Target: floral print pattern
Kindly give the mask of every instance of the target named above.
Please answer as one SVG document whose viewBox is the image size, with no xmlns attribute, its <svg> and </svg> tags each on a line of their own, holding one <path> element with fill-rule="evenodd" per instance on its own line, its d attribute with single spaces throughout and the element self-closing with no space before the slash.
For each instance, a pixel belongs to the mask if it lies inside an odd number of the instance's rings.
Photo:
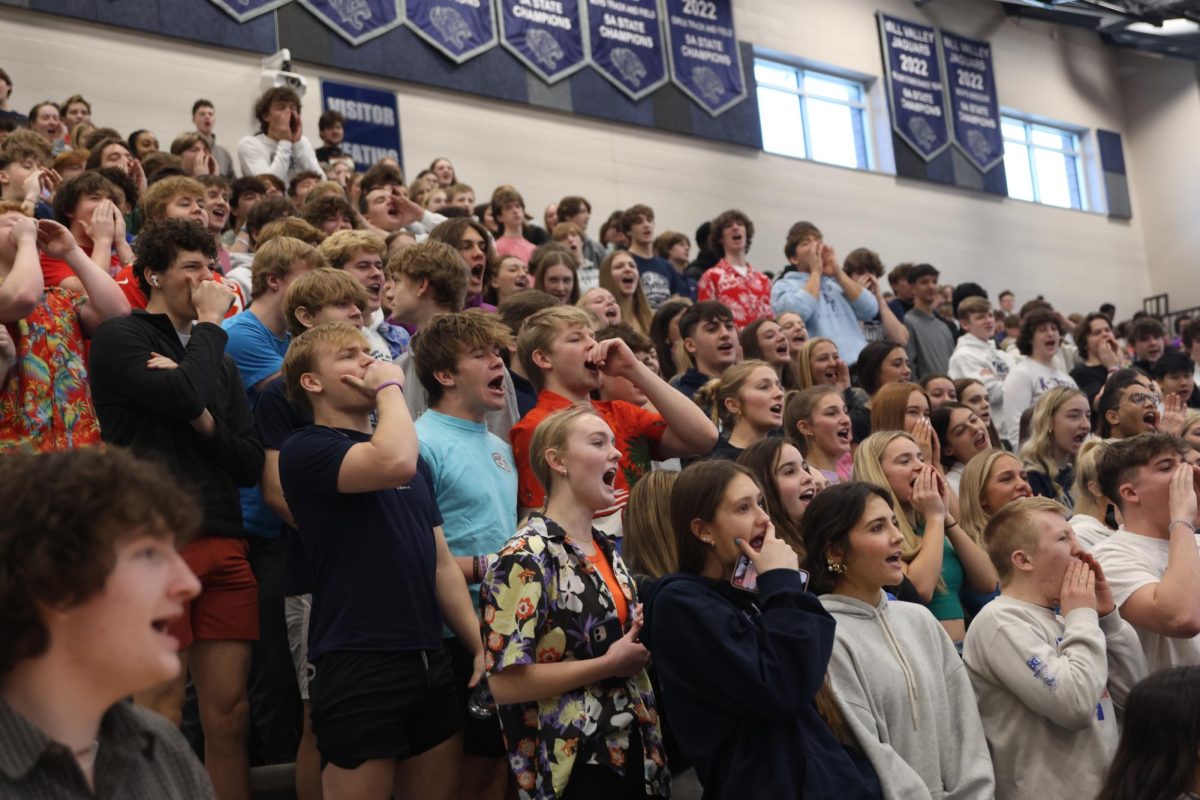
<svg viewBox="0 0 1200 800">
<path fill-rule="evenodd" d="M 771 282 L 767 276 L 747 265 L 747 274 L 743 277 L 725 258 L 703 273 L 698 285 L 698 301 L 718 300 L 730 308 L 735 326 L 740 330 L 757 319 L 773 316 L 770 299 Z"/>
<path fill-rule="evenodd" d="M 47 290 L 34 312 L 9 328 L 17 348 L 16 361 L 5 379 L 0 375 L 0 451 L 27 446 L 40 451 L 61 450 L 100 444 L 100 431 L 90 392 L 84 355 L 84 341 L 78 310 L 87 300 L 86 296 L 53 286 Z"/>
<path fill-rule="evenodd" d="M 594 657 L 594 631 L 618 624 L 615 606 L 601 575 L 554 521 L 536 514 L 506 545 L 490 566 L 481 586 L 486 667 L 490 675 L 516 665 L 559 662 Z M 646 671 L 628 679 L 612 678 L 536 702 L 500 706 L 498 712 L 521 800 L 553 800 L 565 791 L 575 762 L 606 766 L 623 775 L 632 726 L 638 724 L 642 742 L 646 796 L 669 797 L 669 778 L 653 693 Z M 636 604 L 636 587 L 611 538 L 594 529 L 593 538 L 609 560 L 630 609 Z"/>
</svg>

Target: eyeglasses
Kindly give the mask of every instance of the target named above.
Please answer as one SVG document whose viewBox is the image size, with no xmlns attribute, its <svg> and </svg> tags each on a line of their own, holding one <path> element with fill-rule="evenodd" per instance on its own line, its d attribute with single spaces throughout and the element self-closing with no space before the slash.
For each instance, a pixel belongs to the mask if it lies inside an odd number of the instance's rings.
<svg viewBox="0 0 1200 800">
<path fill-rule="evenodd" d="M 1127 399 L 1136 405 L 1144 405 L 1148 402 L 1157 405 L 1162 404 L 1162 397 L 1156 394 L 1141 392 L 1136 392 L 1127 396 Z"/>
</svg>

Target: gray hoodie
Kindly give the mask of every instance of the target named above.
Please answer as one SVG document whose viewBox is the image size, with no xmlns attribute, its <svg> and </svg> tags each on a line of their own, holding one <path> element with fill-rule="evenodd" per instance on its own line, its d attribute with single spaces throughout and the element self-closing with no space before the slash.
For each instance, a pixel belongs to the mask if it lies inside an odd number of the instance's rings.
<svg viewBox="0 0 1200 800">
<path fill-rule="evenodd" d="M 949 636 L 924 606 L 887 599 L 882 592 L 880 602 L 874 606 L 842 595 L 822 595 L 821 602 L 837 621 L 836 637 L 829 672 L 837 699 L 848 724 L 878 774 L 887 799 L 904 800 L 991 800 L 995 794 L 992 766 L 971 683 Z"/>
</svg>

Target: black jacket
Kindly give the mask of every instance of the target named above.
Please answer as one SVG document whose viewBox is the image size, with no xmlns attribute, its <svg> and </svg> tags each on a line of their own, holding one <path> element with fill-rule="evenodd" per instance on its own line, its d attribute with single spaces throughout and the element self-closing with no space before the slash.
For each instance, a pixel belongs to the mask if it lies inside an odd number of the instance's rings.
<svg viewBox="0 0 1200 800">
<path fill-rule="evenodd" d="M 857 800 L 880 797 L 879 781 L 863 755 L 845 749 L 832 734 L 813 704 L 824 681 L 833 647 L 835 623 L 814 595 L 803 590 L 798 572 L 772 569 L 758 577 L 758 595 L 736 589 L 724 582 L 690 575 L 670 575 L 653 584 L 644 598 L 646 620 L 641 639 L 650 649 L 662 689 L 659 701 L 682 752 L 694 764 L 708 800 L 773 798 L 779 800 Z"/>
<path fill-rule="evenodd" d="M 135 310 L 130 316 L 108 320 L 99 327 L 92 338 L 90 382 L 103 440 L 162 462 L 182 484 L 196 494 L 203 509 L 202 535 L 245 536 L 238 487 L 254 487 L 261 479 L 264 457 L 251 409 L 235 363 L 224 351 L 227 335 L 217 324 L 196 323 L 186 349 L 167 316 Z M 212 439 L 203 438 L 188 424 L 208 409 L 217 425 Z M 146 365 L 153 351 L 176 361 L 175 369 L 149 369 Z"/>
</svg>

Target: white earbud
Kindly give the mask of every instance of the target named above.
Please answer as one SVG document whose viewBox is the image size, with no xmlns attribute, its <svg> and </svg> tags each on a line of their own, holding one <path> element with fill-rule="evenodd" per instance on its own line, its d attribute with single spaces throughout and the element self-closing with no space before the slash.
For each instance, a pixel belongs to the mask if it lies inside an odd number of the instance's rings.
<svg viewBox="0 0 1200 800">
<path fill-rule="evenodd" d="M 152 285 L 156 287 L 160 286 L 159 285 L 159 282 L 157 276 L 151 276 L 149 280 L 151 284 Z"/>
</svg>

